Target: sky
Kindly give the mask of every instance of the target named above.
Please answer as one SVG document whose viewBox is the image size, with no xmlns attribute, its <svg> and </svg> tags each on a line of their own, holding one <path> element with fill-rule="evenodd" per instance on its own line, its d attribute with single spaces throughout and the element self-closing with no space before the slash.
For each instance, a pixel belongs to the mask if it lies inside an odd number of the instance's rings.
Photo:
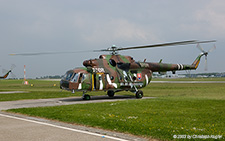
<svg viewBox="0 0 225 141">
<path fill-rule="evenodd" d="M 126 47 L 189 40 L 217 40 L 217 43 L 200 44 L 206 51 L 216 45 L 216 49 L 208 55 L 208 72 L 225 72 L 224 54 L 225 50 L 225 0 L 171 0 L 167 1 L 163 0 L 83 0 L 0 0 L 0 69 L 10 69 L 13 63 L 17 66 L 12 71 L 19 78 L 23 78 L 23 68 L 26 64 L 26 78 L 33 78 L 50 75 L 63 75 L 67 70 L 82 66 L 84 60 L 97 58 L 101 54 L 109 54 L 105 52 L 89 52 L 69 54 L 44 55 L 34 56 L 10 56 L 11 53 L 59 52 L 72 51 L 83 51 L 105 49 L 114 45 L 118 47 Z M 120 54 L 132 56 L 136 61 L 142 61 L 145 59 L 150 62 L 157 62 L 162 58 L 164 63 L 174 63 L 191 64 L 201 52 L 195 45 L 184 45 L 186 46 L 165 47 L 145 49 L 121 51 Z M 204 73 L 204 56 L 197 71 L 190 71 L 193 73 Z M 0 76 L 4 73 L 0 71 Z"/>
</svg>

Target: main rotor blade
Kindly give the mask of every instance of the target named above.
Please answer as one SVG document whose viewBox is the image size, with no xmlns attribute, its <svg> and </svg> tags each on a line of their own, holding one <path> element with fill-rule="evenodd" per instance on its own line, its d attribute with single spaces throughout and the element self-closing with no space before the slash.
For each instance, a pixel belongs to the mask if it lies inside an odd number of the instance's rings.
<svg viewBox="0 0 225 141">
<path fill-rule="evenodd" d="M 89 52 L 93 52 L 93 50 L 89 50 L 85 51 L 77 51 L 63 52 L 45 52 L 31 53 L 20 53 L 10 54 L 8 55 L 15 56 L 31 56 L 40 55 L 44 55 L 59 54 L 67 54 L 78 53 Z"/>
<path fill-rule="evenodd" d="M 199 43 L 198 42 L 197 47 L 201 52 L 205 53 L 205 52 L 202 47 L 201 47 Z"/>
<path fill-rule="evenodd" d="M 169 43 L 157 44 L 141 46 L 127 47 L 122 48 L 118 48 L 114 46 L 107 49 L 95 50 L 79 51 L 62 52 L 47 52 L 31 53 L 24 53 L 8 54 L 13 56 L 17 55 L 22 56 L 28 56 L 43 55 L 60 54 L 66 54 L 77 53 L 92 52 L 109 51 L 113 53 L 116 53 L 117 51 L 124 50 L 134 49 L 149 48 L 157 47 L 170 46 L 182 45 L 193 44 L 201 43 L 216 42 L 216 40 L 202 41 L 194 40 L 191 40 L 187 41 L 173 42 Z"/>
<path fill-rule="evenodd" d="M 122 48 L 118 48 L 118 50 L 124 50 L 133 49 L 148 48 L 158 47 L 169 46 L 184 45 L 190 44 L 205 43 L 212 42 L 216 42 L 216 40 L 202 41 L 193 40 L 189 40 L 189 41 L 174 42 L 168 43 L 158 44 L 150 45 L 142 46 L 128 47 Z"/>
</svg>

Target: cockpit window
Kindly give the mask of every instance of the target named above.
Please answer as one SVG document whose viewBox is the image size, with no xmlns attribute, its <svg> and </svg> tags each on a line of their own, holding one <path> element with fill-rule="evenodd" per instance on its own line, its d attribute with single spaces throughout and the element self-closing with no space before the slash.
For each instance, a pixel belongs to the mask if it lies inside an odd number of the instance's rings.
<svg viewBox="0 0 225 141">
<path fill-rule="evenodd" d="M 77 82 L 79 74 L 77 73 L 76 72 L 71 80 L 73 82 Z"/>
<path fill-rule="evenodd" d="M 64 79 L 69 81 L 73 75 L 73 72 L 68 72 L 63 76 L 63 80 Z"/>
<path fill-rule="evenodd" d="M 83 82 L 86 77 L 86 74 L 82 73 L 76 73 L 69 71 L 71 72 L 67 72 L 63 77 L 63 79 L 68 81 L 81 83 L 82 82 Z"/>
</svg>

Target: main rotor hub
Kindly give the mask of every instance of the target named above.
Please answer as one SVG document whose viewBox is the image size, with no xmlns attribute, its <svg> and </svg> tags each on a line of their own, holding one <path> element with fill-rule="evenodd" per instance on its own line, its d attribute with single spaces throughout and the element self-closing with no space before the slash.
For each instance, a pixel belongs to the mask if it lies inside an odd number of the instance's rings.
<svg viewBox="0 0 225 141">
<path fill-rule="evenodd" d="M 113 47 L 107 48 L 107 51 L 110 51 L 112 55 L 114 55 L 118 54 L 118 49 L 115 45 L 111 46 Z"/>
</svg>

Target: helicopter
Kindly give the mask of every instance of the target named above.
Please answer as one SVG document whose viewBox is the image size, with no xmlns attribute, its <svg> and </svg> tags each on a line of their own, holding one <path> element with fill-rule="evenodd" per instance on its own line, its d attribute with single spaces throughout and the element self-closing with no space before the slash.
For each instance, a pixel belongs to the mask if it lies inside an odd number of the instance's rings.
<svg viewBox="0 0 225 141">
<path fill-rule="evenodd" d="M 6 72 L 6 74 L 2 76 L 0 76 L 0 79 L 5 79 L 9 76 L 10 72 L 13 77 L 15 76 L 12 72 L 12 70 L 17 66 L 13 64 L 12 65 L 10 70 L 7 70 L 3 69 L 3 73 Z"/>
<path fill-rule="evenodd" d="M 0 79 L 6 79 L 11 72 L 13 71 L 9 70 L 4 76 L 0 76 Z"/>
<path fill-rule="evenodd" d="M 152 80 L 153 72 L 163 73 L 171 70 L 174 75 L 176 71 L 187 70 L 193 70 L 197 69 L 200 62 L 201 57 L 205 55 L 206 62 L 208 53 L 212 51 L 215 47 L 206 52 L 201 48 L 199 44 L 202 43 L 217 42 L 214 40 L 206 41 L 190 40 L 188 41 L 172 42 L 168 43 L 139 46 L 119 48 L 115 46 L 106 49 L 96 50 L 92 50 L 95 52 L 108 52 L 111 54 L 105 55 L 100 55 L 98 59 L 91 59 L 83 61 L 83 67 L 79 67 L 68 71 L 63 76 L 60 82 L 60 89 L 65 90 L 71 91 L 73 94 L 76 91 L 83 91 L 83 100 L 90 100 L 91 98 L 89 94 L 85 94 L 88 92 L 95 91 L 107 91 L 107 95 L 110 97 L 114 97 L 115 93 L 122 91 L 129 91 L 134 93 L 137 99 L 141 99 L 143 96 L 143 91 L 139 89 L 146 87 L 150 82 Z M 150 62 L 146 62 L 146 59 L 142 62 L 138 62 L 134 60 L 131 56 L 120 55 L 119 51 L 134 49 L 152 48 L 157 47 L 171 46 L 184 45 L 188 44 L 198 44 L 198 48 L 202 51 L 197 57 L 191 65 L 181 64 L 172 64 L 162 63 L 162 59 L 159 63 Z M 23 54 L 10 54 L 13 55 L 33 55 L 48 54 L 48 53 L 27 53 Z M 70 52 L 62 52 L 65 53 L 72 53 Z M 50 55 L 55 53 L 49 53 Z"/>
</svg>

